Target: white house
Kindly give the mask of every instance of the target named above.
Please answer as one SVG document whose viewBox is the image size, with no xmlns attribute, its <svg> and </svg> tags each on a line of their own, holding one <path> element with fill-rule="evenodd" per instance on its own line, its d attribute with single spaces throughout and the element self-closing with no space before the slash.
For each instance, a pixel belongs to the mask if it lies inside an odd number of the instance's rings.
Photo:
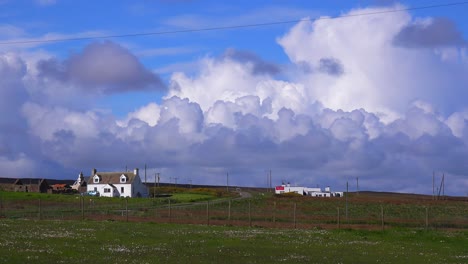
<svg viewBox="0 0 468 264">
<path fill-rule="evenodd" d="M 71 188 L 80 192 L 83 192 L 87 190 L 86 186 L 87 184 L 84 177 L 82 172 L 79 173 L 78 178 L 75 182 L 71 187 Z"/>
<path fill-rule="evenodd" d="M 95 169 L 92 170 L 92 175 L 88 178 L 87 187 L 87 191 L 93 191 L 98 192 L 100 196 L 109 197 L 148 197 L 149 192 L 145 184 L 141 181 L 138 168 L 137 168 L 132 172 L 99 172 Z"/>
<path fill-rule="evenodd" d="M 292 186 L 291 187 L 289 183 L 287 184 L 283 184 L 280 186 L 276 186 L 275 189 L 275 194 L 291 193 L 295 193 L 300 194 L 305 196 L 320 197 L 343 197 L 343 192 L 332 192 L 330 191 L 330 187 L 326 187 L 324 191 L 323 192 L 321 188 L 313 188 L 296 186 Z"/>
</svg>

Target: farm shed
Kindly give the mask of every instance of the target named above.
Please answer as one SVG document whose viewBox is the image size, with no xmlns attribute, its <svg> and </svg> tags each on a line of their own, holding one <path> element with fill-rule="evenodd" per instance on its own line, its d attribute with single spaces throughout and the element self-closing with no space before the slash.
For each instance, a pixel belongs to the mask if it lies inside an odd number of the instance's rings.
<svg viewBox="0 0 468 264">
<path fill-rule="evenodd" d="M 21 181 L 20 179 L 12 178 L 0 178 L 0 190 L 7 191 L 22 191 L 23 186 Z"/>
<path fill-rule="evenodd" d="M 343 197 L 343 192 L 331 192 L 330 187 L 326 187 L 324 191 L 320 188 L 313 188 L 297 186 L 292 186 L 291 187 L 289 183 L 287 184 L 283 184 L 280 186 L 276 186 L 275 189 L 275 194 L 294 193 L 300 194 L 305 196 L 320 197 Z"/>
</svg>

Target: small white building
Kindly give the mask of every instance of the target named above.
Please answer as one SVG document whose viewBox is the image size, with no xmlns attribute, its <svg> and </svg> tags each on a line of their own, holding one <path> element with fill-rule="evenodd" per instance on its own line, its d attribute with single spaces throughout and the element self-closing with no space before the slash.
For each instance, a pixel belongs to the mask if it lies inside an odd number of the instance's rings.
<svg viewBox="0 0 468 264">
<path fill-rule="evenodd" d="M 148 197 L 149 194 L 148 189 L 145 184 L 141 181 L 138 168 L 137 168 L 132 172 L 99 172 L 95 169 L 92 170 L 92 175 L 88 178 L 87 187 L 87 191 L 90 192 L 91 191 L 98 192 L 100 196 L 109 197 Z"/>
<path fill-rule="evenodd" d="M 287 184 L 283 184 L 280 186 L 276 186 L 275 189 L 275 194 L 294 193 L 300 194 L 305 196 L 320 197 L 343 197 L 343 192 L 332 192 L 330 191 L 330 187 L 326 187 L 324 191 L 323 192 L 321 188 L 315 188 L 292 186 L 291 187 L 289 183 Z"/>
</svg>

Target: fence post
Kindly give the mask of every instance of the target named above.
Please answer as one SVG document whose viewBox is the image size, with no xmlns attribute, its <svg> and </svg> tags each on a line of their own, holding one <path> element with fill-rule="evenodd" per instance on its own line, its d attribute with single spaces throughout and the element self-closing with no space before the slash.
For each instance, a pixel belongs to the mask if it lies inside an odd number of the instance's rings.
<svg viewBox="0 0 468 264">
<path fill-rule="evenodd" d="M 3 216 L 3 204 L 2 195 L 0 192 L 0 217 Z"/>
<path fill-rule="evenodd" d="M 381 206 L 381 227 L 383 231 L 384 229 L 384 209 L 382 205 Z"/>
<path fill-rule="evenodd" d="M 154 212 L 155 222 L 157 218 L 157 207 L 158 206 L 154 205 Z"/>
<path fill-rule="evenodd" d="M 169 198 L 169 222 L 171 222 L 172 215 L 171 214 L 171 201 Z"/>
<path fill-rule="evenodd" d="M 83 221 L 84 219 L 84 197 L 82 196 L 80 200 L 81 213 L 81 217 Z"/>
<path fill-rule="evenodd" d="M 294 229 L 296 229 L 296 209 L 297 205 L 298 204 L 294 203 L 293 218 L 294 225 Z"/>
<path fill-rule="evenodd" d="M 337 209 L 337 228 L 340 229 L 340 210 L 338 206 Z"/>
<path fill-rule="evenodd" d="M 249 199 L 248 206 L 248 211 L 249 223 L 249 227 L 253 226 L 252 225 L 251 216 L 251 202 Z"/>
<path fill-rule="evenodd" d="M 207 223 L 208 227 L 210 224 L 210 215 L 209 208 L 210 210 L 209 205 L 209 201 L 207 201 L 206 205 L 206 209 Z"/>
<path fill-rule="evenodd" d="M 42 205 L 40 197 L 39 200 L 39 220 L 42 220 Z"/>
<path fill-rule="evenodd" d="M 273 205 L 273 223 L 277 222 L 276 221 L 276 200 Z"/>
<path fill-rule="evenodd" d="M 231 200 L 229 200 L 228 207 L 228 221 L 232 220 L 231 219 Z"/>
<path fill-rule="evenodd" d="M 427 231 L 429 223 L 428 214 L 428 207 L 425 207 L 425 228 Z"/>
<path fill-rule="evenodd" d="M 125 200 L 125 204 L 126 218 L 126 222 L 128 222 L 128 197 L 126 197 Z"/>
</svg>

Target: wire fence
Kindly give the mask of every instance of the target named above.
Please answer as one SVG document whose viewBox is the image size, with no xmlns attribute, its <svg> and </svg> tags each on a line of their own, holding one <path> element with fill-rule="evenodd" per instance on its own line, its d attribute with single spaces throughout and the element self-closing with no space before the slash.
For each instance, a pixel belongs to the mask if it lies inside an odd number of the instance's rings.
<svg viewBox="0 0 468 264">
<path fill-rule="evenodd" d="M 326 203 L 321 202 L 326 198 L 310 199 L 306 202 L 292 199 L 263 200 L 255 199 L 228 199 L 219 201 L 203 202 L 184 204 L 173 203 L 170 199 L 123 199 L 107 201 L 103 199 L 99 199 L 77 196 L 74 201 L 24 200 L 16 200 L 0 199 L 0 218 L 8 218 L 49 220 L 83 220 L 116 221 L 171 223 L 244 226 L 278 228 L 339 228 L 362 229 L 383 229 L 393 227 L 406 227 L 432 229 L 437 228 L 447 228 L 468 229 L 468 202 L 458 202 L 454 203 L 441 201 L 422 205 L 382 203 L 363 203 L 355 202 L 344 205 L 341 198 L 335 199 Z"/>
</svg>

